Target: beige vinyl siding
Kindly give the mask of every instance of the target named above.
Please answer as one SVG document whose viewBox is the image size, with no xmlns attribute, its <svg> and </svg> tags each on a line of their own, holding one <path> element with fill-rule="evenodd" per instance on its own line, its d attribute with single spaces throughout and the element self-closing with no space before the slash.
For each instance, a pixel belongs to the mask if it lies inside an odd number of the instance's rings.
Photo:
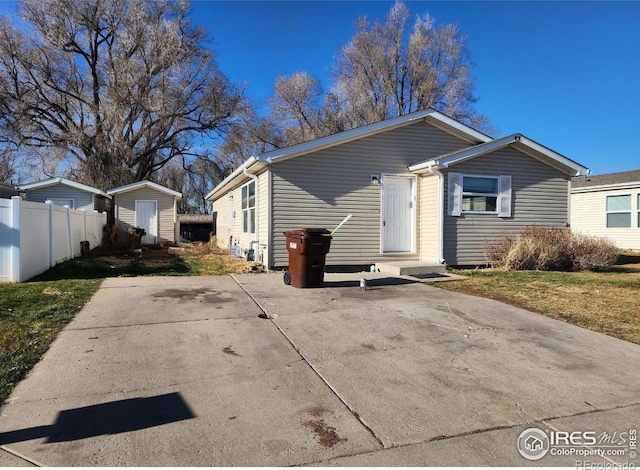
<svg viewBox="0 0 640 470">
<path fill-rule="evenodd" d="M 228 216 L 229 212 L 228 207 L 228 195 L 225 195 L 212 202 L 212 211 L 216 213 L 216 242 L 217 246 L 229 249 L 229 231 Z"/>
<path fill-rule="evenodd" d="M 56 184 L 40 188 L 29 190 L 25 192 L 25 199 L 29 201 L 43 203 L 49 199 L 60 199 L 65 200 L 70 199 L 74 199 L 74 208 L 80 210 L 94 210 L 93 199 L 94 193 L 89 192 L 76 188 L 61 184 Z"/>
<path fill-rule="evenodd" d="M 504 232 L 515 232 L 528 225 L 537 225 L 555 227 L 565 227 L 568 221 L 568 194 L 569 176 L 511 147 L 503 149 L 451 166 L 448 171 L 460 173 L 494 176 L 509 174 L 512 178 L 512 217 L 502 218 L 492 214 L 463 214 L 457 217 L 446 215 L 446 202 L 444 206 L 444 244 L 443 248 L 445 261 L 448 265 L 481 265 L 486 263 L 484 252 L 485 241 L 497 239 Z M 448 201 L 448 184 L 447 171 L 443 171 L 445 188 L 445 201 Z"/>
<path fill-rule="evenodd" d="M 259 178 L 257 192 L 258 196 L 257 207 L 257 211 L 259 211 L 258 228 L 259 251 L 256 255 L 256 260 L 264 264 L 268 264 L 269 256 L 269 241 L 270 211 L 269 195 L 270 177 L 270 171 L 265 171 L 258 176 Z"/>
<path fill-rule="evenodd" d="M 570 216 L 572 230 L 589 235 L 608 238 L 618 247 L 622 249 L 629 249 L 640 250 L 640 229 L 638 225 L 640 216 L 638 212 L 638 194 L 640 194 L 640 186 L 634 189 L 601 190 L 585 192 L 575 192 L 571 194 L 571 207 Z M 616 195 L 631 195 L 631 228 L 607 228 L 606 223 L 606 197 Z"/>
<path fill-rule="evenodd" d="M 217 212 L 217 246 L 230 249 L 234 242 L 240 246 L 243 256 L 252 246 L 252 242 L 259 241 L 259 247 L 254 242 L 253 247 L 256 251 L 256 261 L 260 261 L 260 256 L 266 262 L 268 258 L 269 226 L 269 207 L 268 190 L 269 172 L 265 171 L 258 175 L 257 190 L 257 201 L 256 212 L 258 225 L 256 234 L 244 233 L 242 229 L 242 187 L 251 181 L 247 177 L 239 179 L 238 186 L 220 197 L 213 202 L 213 210 Z M 229 228 L 229 196 L 232 197 L 231 227 Z"/>
<path fill-rule="evenodd" d="M 327 260 L 328 265 L 365 265 L 385 259 L 380 252 L 380 213 L 381 201 L 380 186 L 370 184 L 370 177 L 381 173 L 409 175 L 408 166 L 435 156 L 468 146 L 466 142 L 424 122 L 420 122 L 360 139 L 282 162 L 277 162 L 271 165 L 273 193 L 272 213 L 273 235 L 273 253 L 272 264 L 279 267 L 288 265 L 288 256 L 282 231 L 305 227 L 321 227 L 332 229 L 350 212 L 353 216 L 334 236 Z"/>
<path fill-rule="evenodd" d="M 127 229 L 135 226 L 135 201 L 157 201 L 158 221 L 158 243 L 175 241 L 175 224 L 174 197 L 151 188 L 145 187 L 121 193 L 115 195 L 115 212 L 116 222 L 119 226 L 123 239 L 127 239 L 124 233 Z"/>
<path fill-rule="evenodd" d="M 439 187 L 439 177 L 434 175 L 422 175 L 418 181 L 419 187 L 418 210 L 419 216 L 418 221 L 419 233 L 418 242 L 419 246 L 420 260 L 432 262 L 439 262 L 439 228 L 438 211 L 441 210 Z"/>
<path fill-rule="evenodd" d="M 9 186 L 7 186 L 0 184 L 0 198 L 5 198 L 9 199 L 14 196 L 18 196 L 18 192 L 16 190 Z"/>
</svg>

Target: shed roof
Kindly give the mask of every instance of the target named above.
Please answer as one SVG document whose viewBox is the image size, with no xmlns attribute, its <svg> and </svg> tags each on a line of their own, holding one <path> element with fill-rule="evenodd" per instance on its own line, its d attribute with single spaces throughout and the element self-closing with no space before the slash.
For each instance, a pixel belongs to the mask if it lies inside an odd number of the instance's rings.
<svg viewBox="0 0 640 470">
<path fill-rule="evenodd" d="M 107 193 L 111 195 L 115 195 L 139 189 L 143 187 L 147 187 L 163 193 L 174 197 L 178 199 L 182 199 L 182 194 L 178 192 L 153 182 L 147 180 L 143 180 L 138 182 L 108 190 Z"/>
<path fill-rule="evenodd" d="M 640 186 L 640 169 L 629 171 L 610 173 L 577 178 L 572 179 L 572 190 L 578 190 L 582 189 L 586 190 L 607 189 L 614 189 L 618 187 L 636 186 Z"/>
<path fill-rule="evenodd" d="M 203 223 L 213 224 L 213 214 L 178 214 L 177 216 L 179 221 L 186 224 L 193 223 L 200 223 L 205 224 Z"/>
<path fill-rule="evenodd" d="M 95 194 L 101 195 L 107 198 L 111 199 L 111 196 L 97 188 L 76 182 L 60 177 L 55 177 L 49 179 L 36 182 L 20 186 L 19 189 L 22 191 L 27 191 L 46 187 L 54 185 L 60 184 Z"/>
</svg>

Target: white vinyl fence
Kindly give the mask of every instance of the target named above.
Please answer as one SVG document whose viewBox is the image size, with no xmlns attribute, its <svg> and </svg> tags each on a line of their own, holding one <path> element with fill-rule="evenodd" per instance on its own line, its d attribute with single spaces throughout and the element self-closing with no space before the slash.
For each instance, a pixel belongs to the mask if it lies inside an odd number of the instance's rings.
<svg viewBox="0 0 640 470">
<path fill-rule="evenodd" d="M 24 201 L 19 196 L 11 199 L 0 199 L 0 282 L 21 282 L 45 271 L 59 262 L 81 255 L 81 241 L 89 241 L 92 249 L 102 243 L 103 228 L 106 223 L 106 213 L 91 212 L 56 206 L 50 203 L 39 203 Z"/>
</svg>

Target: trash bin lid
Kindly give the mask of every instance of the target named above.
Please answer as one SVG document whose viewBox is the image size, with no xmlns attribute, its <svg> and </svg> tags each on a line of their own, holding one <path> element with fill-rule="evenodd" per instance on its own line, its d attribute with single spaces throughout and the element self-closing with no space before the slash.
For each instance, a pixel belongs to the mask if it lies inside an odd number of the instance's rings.
<svg viewBox="0 0 640 470">
<path fill-rule="evenodd" d="M 312 237 L 321 237 L 330 236 L 331 232 L 327 229 L 323 228 L 303 228 L 299 229 L 283 232 L 284 236 L 291 237 L 305 238 Z"/>
<path fill-rule="evenodd" d="M 315 236 L 328 235 L 331 233 L 328 229 L 322 228 L 302 228 L 301 231 L 306 235 L 311 235 Z"/>
</svg>

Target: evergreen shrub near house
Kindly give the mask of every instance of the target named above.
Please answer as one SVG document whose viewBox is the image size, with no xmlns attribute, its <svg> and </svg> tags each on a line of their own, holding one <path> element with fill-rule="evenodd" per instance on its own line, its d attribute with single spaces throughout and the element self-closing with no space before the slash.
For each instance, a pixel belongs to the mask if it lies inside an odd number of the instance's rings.
<svg viewBox="0 0 640 470">
<path fill-rule="evenodd" d="M 598 271 L 609 268 L 616 262 L 619 252 L 618 248 L 605 238 L 596 237 L 573 233 L 569 228 L 548 228 L 537 226 L 529 226 L 523 228 L 520 232 L 513 234 L 505 233 L 498 240 L 485 243 L 485 256 L 488 264 L 492 267 L 505 270 L 573 271 L 586 270 Z"/>
</svg>

